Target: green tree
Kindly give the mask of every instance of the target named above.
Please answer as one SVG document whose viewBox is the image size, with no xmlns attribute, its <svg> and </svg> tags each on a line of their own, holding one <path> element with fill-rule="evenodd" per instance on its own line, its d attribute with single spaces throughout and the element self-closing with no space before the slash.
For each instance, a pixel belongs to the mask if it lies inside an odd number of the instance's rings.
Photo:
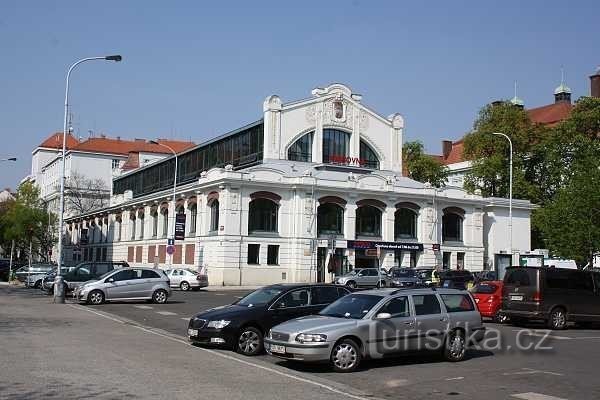
<svg viewBox="0 0 600 400">
<path fill-rule="evenodd" d="M 422 142 L 418 141 L 405 142 L 403 146 L 403 162 L 409 178 L 422 182 L 427 182 L 436 187 L 443 187 L 447 181 L 448 171 L 447 167 L 431 156 L 425 154 Z"/>
<path fill-rule="evenodd" d="M 529 173 L 527 160 L 530 156 L 533 147 L 543 135 L 545 128 L 532 124 L 528 116 L 524 110 L 507 102 L 485 106 L 480 111 L 472 132 L 464 136 L 464 157 L 472 162 L 472 167 L 465 177 L 465 189 L 472 193 L 479 189 L 484 197 L 508 197 L 509 191 L 509 143 L 505 138 L 491 134 L 497 132 L 504 133 L 511 138 L 513 145 L 513 197 L 518 198 L 529 199 L 535 202 L 539 199 L 540 193 L 538 188 L 527 178 Z"/>
<path fill-rule="evenodd" d="M 56 219 L 54 215 L 48 212 L 45 207 L 39 196 L 39 189 L 31 183 L 25 182 L 19 186 L 16 197 L 16 201 L 12 202 L 1 217 L 0 226 L 2 230 L 1 235 L 4 242 L 10 242 L 14 240 L 17 248 L 22 250 L 20 254 L 27 254 L 29 251 L 29 244 L 32 244 L 33 253 L 39 256 L 35 258 L 47 259 L 48 253 L 54 244 L 54 236 L 52 231 L 54 228 Z"/>
</svg>

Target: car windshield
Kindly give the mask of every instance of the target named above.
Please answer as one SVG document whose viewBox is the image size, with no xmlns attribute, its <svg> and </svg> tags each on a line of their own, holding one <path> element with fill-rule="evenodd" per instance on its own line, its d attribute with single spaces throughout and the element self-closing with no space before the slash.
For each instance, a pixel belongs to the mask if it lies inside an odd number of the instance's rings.
<svg viewBox="0 0 600 400">
<path fill-rule="evenodd" d="M 359 270 L 354 269 L 354 270 L 349 271 L 346 275 L 351 276 L 353 276 L 357 274 Z"/>
<path fill-rule="evenodd" d="M 486 283 L 480 283 L 473 288 L 473 293 L 484 294 L 490 294 L 494 293 L 497 289 L 497 286 L 492 284 Z"/>
<path fill-rule="evenodd" d="M 198 271 L 196 271 L 192 269 L 186 268 L 185 270 L 193 274 L 198 274 Z"/>
<path fill-rule="evenodd" d="M 421 279 L 426 279 L 431 277 L 431 270 L 422 270 L 417 272 L 417 276 Z"/>
<path fill-rule="evenodd" d="M 397 278 L 405 278 L 409 277 L 411 278 L 416 276 L 416 271 L 412 269 L 393 269 L 391 272 L 392 277 Z"/>
<path fill-rule="evenodd" d="M 382 296 L 361 294 L 351 294 L 339 299 L 322 310 L 319 315 L 342 318 L 361 319 L 382 299 Z"/>
<path fill-rule="evenodd" d="M 281 294 L 283 290 L 278 288 L 270 288 L 268 287 L 259 289 L 249 294 L 234 304 L 250 307 L 260 305 L 265 305 L 271 301 L 280 294 Z"/>
</svg>

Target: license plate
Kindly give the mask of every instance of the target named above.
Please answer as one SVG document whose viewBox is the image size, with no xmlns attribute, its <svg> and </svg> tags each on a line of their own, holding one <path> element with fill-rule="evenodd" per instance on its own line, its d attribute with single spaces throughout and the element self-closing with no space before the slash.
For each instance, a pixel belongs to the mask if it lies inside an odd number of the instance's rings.
<svg viewBox="0 0 600 400">
<path fill-rule="evenodd" d="M 277 345 L 271 345 L 270 347 L 270 351 L 274 353 L 283 353 L 283 355 L 286 351 L 286 350 L 285 346 Z"/>
<path fill-rule="evenodd" d="M 188 329 L 188 336 L 198 336 L 198 330 L 196 329 Z"/>
<path fill-rule="evenodd" d="M 511 295 L 510 298 L 511 301 L 522 301 L 524 297 L 521 295 Z"/>
</svg>

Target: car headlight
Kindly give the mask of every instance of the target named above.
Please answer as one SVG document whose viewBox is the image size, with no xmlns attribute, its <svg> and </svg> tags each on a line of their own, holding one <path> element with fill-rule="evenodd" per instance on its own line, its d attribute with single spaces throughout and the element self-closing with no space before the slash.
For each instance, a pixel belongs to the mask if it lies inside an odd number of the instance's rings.
<svg viewBox="0 0 600 400">
<path fill-rule="evenodd" d="M 327 340 L 327 336 L 323 334 L 306 334 L 302 333 L 296 336 L 296 341 L 302 343 L 307 343 L 324 342 Z"/>
<path fill-rule="evenodd" d="M 209 321 L 208 325 L 206 326 L 209 328 L 221 329 L 225 327 L 230 324 L 231 321 L 222 320 L 219 320 L 215 321 Z"/>
</svg>

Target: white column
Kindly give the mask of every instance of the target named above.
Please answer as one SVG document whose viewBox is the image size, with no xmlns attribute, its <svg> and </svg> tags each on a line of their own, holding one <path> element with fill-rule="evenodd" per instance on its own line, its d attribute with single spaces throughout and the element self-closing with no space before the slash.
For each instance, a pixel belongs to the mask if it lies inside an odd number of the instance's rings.
<svg viewBox="0 0 600 400">
<path fill-rule="evenodd" d="M 392 205 L 387 205 L 387 206 L 382 214 L 382 241 L 395 242 L 394 233 L 394 224 L 396 207 Z"/>
<path fill-rule="evenodd" d="M 396 113 L 389 116 L 388 119 L 391 123 L 389 143 L 390 144 L 391 156 L 386 161 L 382 169 L 388 169 L 400 174 L 402 173 L 402 154 L 403 138 L 404 120 L 402 116 Z"/>
<path fill-rule="evenodd" d="M 263 103 L 264 120 L 264 158 L 280 159 L 280 148 L 281 144 L 280 141 L 281 133 L 280 135 L 281 115 L 282 103 L 280 98 L 274 95 L 267 97 Z"/>
<path fill-rule="evenodd" d="M 312 162 L 319 163 L 323 163 L 323 148 L 322 144 L 323 140 L 323 103 L 321 102 L 316 104 L 315 119 L 315 129 L 313 137 L 312 150 Z"/>
<path fill-rule="evenodd" d="M 350 240 L 354 240 L 356 237 L 355 225 L 356 219 L 356 214 L 357 206 L 355 200 L 347 202 L 345 209 L 344 216 L 344 235 L 345 239 Z"/>
</svg>

